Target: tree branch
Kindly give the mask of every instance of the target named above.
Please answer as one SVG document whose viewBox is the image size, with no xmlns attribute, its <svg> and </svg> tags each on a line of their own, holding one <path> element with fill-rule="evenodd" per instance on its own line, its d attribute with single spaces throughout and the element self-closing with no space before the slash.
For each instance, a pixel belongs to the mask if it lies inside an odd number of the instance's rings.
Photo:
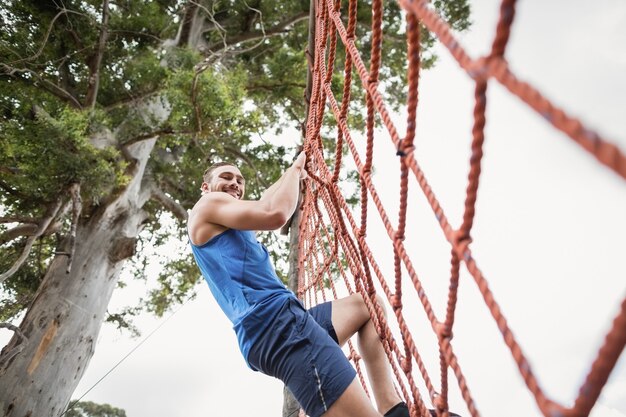
<svg viewBox="0 0 626 417">
<path fill-rule="evenodd" d="M 135 104 L 135 103 L 143 100 L 157 94 L 161 91 L 162 87 L 163 86 L 159 86 L 159 87 L 141 94 L 137 96 L 130 96 L 115 102 L 103 108 L 104 111 L 109 111 L 114 109 L 131 103 Z"/>
<path fill-rule="evenodd" d="M 68 275 L 71 271 L 73 258 L 75 251 L 76 231 L 82 208 L 82 201 L 80 193 L 80 183 L 74 183 L 70 188 L 70 192 L 72 199 L 72 221 L 70 231 L 70 246 L 68 258 L 68 263 L 66 272 Z"/>
<path fill-rule="evenodd" d="M 285 86 L 290 87 L 294 87 L 304 89 L 307 85 L 304 83 L 288 83 L 282 82 L 284 83 L 279 83 L 257 84 L 252 84 L 247 87 L 248 92 L 253 92 L 259 90 L 274 91 L 277 87 L 281 87 Z"/>
<path fill-rule="evenodd" d="M 21 193 L 20 193 L 12 188 L 7 184 L 4 182 L 0 180 L 0 189 L 4 190 L 5 192 L 9 194 L 17 197 L 26 198 L 27 196 Z"/>
<path fill-rule="evenodd" d="M 134 137 L 120 144 L 120 147 L 127 147 L 135 143 L 136 143 L 153 138 L 153 137 L 165 134 L 180 133 L 178 132 L 174 132 L 174 130 L 168 127 L 150 132 L 141 134 Z M 192 133 L 190 132 L 179 132 L 182 133 Z"/>
<path fill-rule="evenodd" d="M 196 123 L 196 132 L 202 132 L 202 123 L 201 112 L 200 107 L 197 101 L 198 82 L 199 76 L 202 72 L 209 67 L 204 66 L 206 67 L 196 68 L 193 79 L 192 84 L 192 90 L 191 99 L 195 117 Z"/>
<path fill-rule="evenodd" d="M 165 41 L 164 40 L 153 34 L 129 30 L 110 30 L 108 35 L 114 35 L 118 34 L 125 35 L 131 35 L 149 38 L 158 42 L 161 44 Z"/>
<path fill-rule="evenodd" d="M 75 90 L 73 89 L 77 84 L 75 79 L 71 71 L 69 62 L 70 58 L 70 51 L 66 47 L 65 41 L 62 41 L 60 46 L 61 50 L 62 58 L 59 59 L 56 69 L 59 75 L 58 80 L 58 84 L 66 91 L 75 96 Z"/>
<path fill-rule="evenodd" d="M 35 240 L 47 230 L 51 222 L 60 210 L 63 201 L 60 199 L 50 206 L 49 206 L 45 216 L 41 221 L 35 233 L 27 239 L 25 246 L 20 256 L 9 270 L 2 274 L 0 274 L 0 283 L 4 282 L 4 281 L 16 273 L 23 264 L 30 253 L 30 251 Z"/>
<path fill-rule="evenodd" d="M 31 236 L 35 233 L 38 228 L 37 224 L 28 223 L 30 224 L 22 224 L 7 230 L 7 231 L 0 236 L 0 245 L 2 245 L 20 237 L 25 236 Z"/>
<path fill-rule="evenodd" d="M 185 195 L 186 192 L 183 186 L 178 182 L 169 177 L 160 177 L 159 181 L 162 191 L 169 195 Z M 195 204 L 196 199 L 192 197 L 191 199 L 183 199 L 179 200 L 179 204 L 183 207 Z"/>
<path fill-rule="evenodd" d="M 188 216 L 187 210 L 186 210 L 177 202 L 166 194 L 155 184 L 151 188 L 151 196 L 154 200 L 158 202 L 165 208 L 171 212 L 174 216 L 180 220 L 185 221 L 187 220 Z"/>
<path fill-rule="evenodd" d="M 163 187 L 165 191 L 170 193 L 174 192 L 184 193 L 184 187 L 182 187 L 180 183 L 175 181 L 171 178 L 169 177 L 165 177 L 160 180 L 164 186 L 165 187 Z"/>
<path fill-rule="evenodd" d="M 42 42 L 40 49 L 33 55 L 29 57 L 23 58 L 13 61 L 8 64 L 13 65 L 22 62 L 27 61 L 31 61 L 35 59 L 40 56 L 44 49 L 47 43 L 51 33 L 53 26 L 57 19 L 63 15 L 72 13 L 78 15 L 89 18 L 89 16 L 85 14 L 75 11 L 64 8 L 60 12 L 56 14 L 50 22 L 50 24 Z"/>
<path fill-rule="evenodd" d="M 89 65 L 90 71 L 87 94 L 86 93 L 85 106 L 86 108 L 93 109 L 95 105 L 99 88 L 100 70 L 102 59 L 105 49 L 108 36 L 109 4 L 109 0 L 103 0 L 102 21 L 98 45 L 95 55 L 90 61 Z"/>
<path fill-rule="evenodd" d="M 23 341 L 27 341 L 28 339 L 27 338 L 19 328 L 9 323 L 3 323 L 0 323 L 0 328 L 7 328 L 12 331 L 16 333 L 19 338 Z"/>
<path fill-rule="evenodd" d="M 254 0 L 254 5 L 252 6 L 248 4 L 248 3 L 244 1 L 249 11 L 244 15 L 244 20 L 240 27 L 243 32 L 249 32 L 253 27 L 253 26 L 257 21 L 257 19 L 260 19 L 262 25 L 262 12 L 258 8 L 260 5 L 260 0 Z"/>
<path fill-rule="evenodd" d="M 183 47 L 187 45 L 189 41 L 191 30 L 193 24 L 194 18 L 194 14 L 196 13 L 198 8 L 198 4 L 194 1 L 190 1 L 185 5 L 183 17 L 181 22 L 181 26 L 179 34 L 177 41 L 177 47 Z"/>
<path fill-rule="evenodd" d="M 19 168 L 13 167 L 8 167 L 0 166 L 0 171 L 1 173 L 12 174 L 14 175 L 19 173 L 20 172 Z"/>
<path fill-rule="evenodd" d="M 36 224 L 38 220 L 30 217 L 14 216 L 11 216 L 7 217 L 0 217 L 0 223 L 31 223 Z"/>
<path fill-rule="evenodd" d="M 203 10 L 206 14 L 206 16 L 211 24 L 209 25 L 205 24 L 201 34 L 203 34 L 210 31 L 217 30 L 223 43 L 225 43 L 226 30 L 224 28 L 222 24 L 224 22 L 219 22 L 216 18 L 216 14 L 214 11 L 208 9 L 207 7 L 192 0 L 189 1 Z M 214 8 L 215 4 L 212 4 L 213 8 Z"/>
<path fill-rule="evenodd" d="M 248 42 L 280 35 L 286 32 L 287 28 L 300 22 L 308 19 L 309 15 L 308 12 L 301 12 L 284 20 L 271 29 L 244 33 L 233 37 L 223 42 L 215 43 L 209 46 L 209 51 L 213 53 L 217 52 L 221 50 L 227 49 L 240 43 Z"/>
<path fill-rule="evenodd" d="M 11 77 L 28 85 L 35 86 L 41 85 L 42 88 L 52 94 L 76 108 L 82 109 L 80 102 L 70 93 L 59 86 L 43 78 L 36 72 L 28 68 L 15 68 L 3 63 L 0 63 L 0 67 L 5 75 L 11 76 Z M 15 76 L 16 73 L 22 74 L 26 73 L 32 76 L 33 80 L 28 79 L 22 76 Z"/>
<path fill-rule="evenodd" d="M 19 328 L 9 323 L 0 323 L 0 328 L 7 328 L 15 333 L 19 339 L 13 348 L 6 352 L 4 356 L 0 361 L 0 374 L 2 371 L 7 364 L 24 349 L 25 345 L 28 343 L 28 339 Z"/>
</svg>

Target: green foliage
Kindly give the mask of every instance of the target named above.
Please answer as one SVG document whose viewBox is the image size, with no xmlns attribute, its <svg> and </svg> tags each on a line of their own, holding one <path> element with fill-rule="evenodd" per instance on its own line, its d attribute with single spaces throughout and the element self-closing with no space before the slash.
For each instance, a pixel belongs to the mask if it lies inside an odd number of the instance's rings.
<svg viewBox="0 0 626 417">
<path fill-rule="evenodd" d="M 35 108 L 31 120 L 20 120 L 16 118 L 4 124 L 2 130 L 4 140 L 0 146 L 0 166 L 11 168 L 10 174 L 2 174 L 1 180 L 10 185 L 13 194 L 23 198 L 15 199 L 17 208 L 20 212 L 41 209 L 41 202 L 55 201 L 73 183 L 81 183 L 85 197 L 97 200 L 112 189 L 123 185 L 126 181 L 123 172 L 125 164 L 118 159 L 118 151 L 110 147 L 98 149 L 89 140 L 88 114 L 84 112 L 76 112 L 64 107 L 55 114 L 48 114 L 42 109 Z"/>
<path fill-rule="evenodd" d="M 188 299 L 190 294 L 200 278 L 191 254 L 185 255 L 185 257 L 167 262 L 158 277 L 158 283 L 159 287 L 150 291 L 146 309 L 160 317 L 169 309 L 172 304 L 180 304 Z"/>
<path fill-rule="evenodd" d="M 139 337 L 141 334 L 140 330 L 133 324 L 132 319 L 138 315 L 143 311 L 143 305 L 129 307 L 129 306 L 123 308 L 118 312 L 108 312 L 105 322 L 114 324 L 118 330 L 123 330 L 128 331 L 131 336 L 135 337 Z"/>
<path fill-rule="evenodd" d="M 242 107 L 245 94 L 246 78 L 246 73 L 240 65 L 227 72 L 214 71 L 209 69 L 198 74 L 192 68 L 188 69 L 181 68 L 170 76 L 167 86 L 167 99 L 172 108 L 168 123 L 175 131 L 192 132 L 197 135 L 213 135 L 217 133 L 230 136 L 234 134 L 242 134 L 249 135 L 249 133 L 238 133 L 245 128 L 249 130 L 256 131 L 258 127 L 247 123 L 251 115 L 244 114 Z"/>
<path fill-rule="evenodd" d="M 296 120 L 304 120 L 304 103 L 302 95 L 306 85 L 305 75 L 307 70 L 304 48 L 295 49 L 277 39 L 263 47 L 273 51 L 274 56 L 270 60 L 262 55 L 258 59 L 249 60 L 245 67 L 254 69 L 255 73 L 250 78 L 247 90 L 249 98 L 254 100 L 259 112 L 265 116 L 267 125 L 276 127 L 276 133 L 280 133 L 286 122 Z M 303 45 L 307 42 L 303 38 L 299 40 Z"/>
<path fill-rule="evenodd" d="M 467 30 L 471 24 L 470 18 L 471 12 L 471 7 L 467 2 L 461 1 L 438 0 L 434 0 L 433 5 L 439 12 L 444 20 L 449 23 L 453 30 L 459 31 L 459 32 Z"/>
<path fill-rule="evenodd" d="M 71 408 L 63 415 L 70 417 L 126 417 L 126 412 L 122 409 L 116 408 L 108 404 L 99 404 L 88 401 L 75 403 L 70 401 Z"/>
</svg>

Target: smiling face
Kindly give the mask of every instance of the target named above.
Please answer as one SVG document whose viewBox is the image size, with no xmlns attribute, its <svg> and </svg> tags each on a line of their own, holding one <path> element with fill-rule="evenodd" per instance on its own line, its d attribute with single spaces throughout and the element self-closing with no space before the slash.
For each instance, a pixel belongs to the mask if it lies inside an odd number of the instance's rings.
<svg viewBox="0 0 626 417">
<path fill-rule="evenodd" d="M 232 165 L 222 165 L 208 170 L 206 174 L 205 172 L 204 181 L 201 188 L 203 193 L 212 192 L 224 192 L 238 199 L 243 197 L 245 190 L 245 180 L 238 168 Z"/>
</svg>

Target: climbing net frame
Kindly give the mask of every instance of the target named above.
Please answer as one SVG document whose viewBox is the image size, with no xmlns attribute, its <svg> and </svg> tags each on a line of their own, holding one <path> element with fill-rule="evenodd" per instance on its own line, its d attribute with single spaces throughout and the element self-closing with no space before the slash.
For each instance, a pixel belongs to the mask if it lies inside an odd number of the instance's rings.
<svg viewBox="0 0 626 417">
<path fill-rule="evenodd" d="M 456 38 L 451 28 L 425 0 L 399 0 L 406 14 L 408 75 L 407 130 L 401 138 L 379 90 L 381 59 L 383 5 L 381 0 L 372 0 L 372 25 L 370 62 L 367 68 L 355 43 L 357 0 L 350 0 L 345 25 L 339 0 L 313 0 L 315 4 L 315 50 L 312 67 L 312 91 L 306 128 L 307 171 L 309 175 L 301 209 L 298 296 L 310 305 L 327 300 L 327 287 L 334 299 L 339 293 L 334 275 L 339 274 L 349 294 L 355 291 L 362 295 L 382 342 L 397 382 L 397 387 L 408 403 L 412 416 L 430 416 L 418 387 L 414 372 L 418 372 L 439 415 L 448 416 L 448 369 L 452 372 L 471 416 L 480 416 L 452 345 L 460 270 L 462 263 L 475 282 L 506 344 L 523 380 L 543 415 L 565 417 L 586 416 L 594 406 L 626 343 L 626 298 L 622 303 L 573 405 L 569 408 L 550 399 L 541 387 L 523 351 L 511 330 L 472 253 L 471 238 L 483 151 L 487 89 L 489 82 L 497 82 L 618 175 L 626 180 L 626 157 L 619 148 L 561 110 L 531 85 L 519 80 L 510 69 L 504 56 L 515 15 L 515 0 L 503 0 L 490 54 L 477 59 L 471 58 Z M 463 215 L 460 227 L 453 229 L 414 155 L 420 56 L 420 26 L 424 26 L 440 41 L 475 84 L 471 155 Z M 410 174 L 414 177 L 433 211 L 450 248 L 451 268 L 445 318 L 437 316 L 404 244 L 407 218 L 408 181 Z M 393 225 L 372 180 L 375 117 L 380 117 L 400 160 L 400 198 L 397 225 Z M 412 285 L 438 341 L 440 369 L 440 386 L 436 388 L 409 328 L 403 309 L 403 282 Z M 392 284 L 386 281 L 367 241 L 369 198 L 373 202 L 393 247 L 395 276 Z M 354 71 L 366 96 L 366 149 L 363 161 L 347 122 Z M 344 145 L 348 148 L 359 175 L 360 189 L 360 222 L 356 220 L 338 185 Z M 336 152 L 332 168 L 326 165 L 321 133 L 327 108 L 337 125 Z M 335 98 L 332 85 L 337 49 L 341 43 L 346 52 L 341 101 Z M 396 339 L 389 328 L 389 319 L 375 299 L 380 288 L 391 306 L 401 337 Z M 363 386 L 367 387 L 363 375 L 359 355 L 349 341 L 349 357 L 354 363 Z"/>
</svg>

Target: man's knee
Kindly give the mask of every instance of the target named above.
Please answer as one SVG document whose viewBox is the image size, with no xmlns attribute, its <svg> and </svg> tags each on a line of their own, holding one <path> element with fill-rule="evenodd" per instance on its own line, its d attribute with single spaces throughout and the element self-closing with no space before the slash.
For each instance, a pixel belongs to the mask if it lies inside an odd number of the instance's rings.
<svg viewBox="0 0 626 417">
<path fill-rule="evenodd" d="M 386 298 L 380 294 L 376 293 L 374 298 L 378 307 L 376 307 L 372 302 L 372 308 L 373 306 L 375 312 L 380 311 L 382 312 L 385 317 L 387 316 L 386 303 Z"/>
<path fill-rule="evenodd" d="M 383 316 L 387 318 L 387 314 L 385 301 L 385 297 L 377 293 L 373 297 L 366 301 L 364 298 L 369 296 L 363 296 L 359 294 L 358 301 L 360 310 L 364 316 L 363 325 L 367 324 L 371 319 L 372 315 L 377 315 L 382 311 Z M 368 309 L 368 305 L 370 306 Z"/>
<path fill-rule="evenodd" d="M 349 306 L 340 319 L 351 320 L 355 320 L 358 324 L 356 329 L 360 328 L 369 322 L 372 314 L 376 315 L 380 311 L 386 318 L 387 314 L 385 297 L 377 293 L 366 301 L 365 297 L 370 297 L 367 295 L 363 295 L 359 293 L 354 293 L 346 298 L 341 304 L 346 307 Z M 344 314 L 349 312 L 349 314 Z"/>
</svg>

